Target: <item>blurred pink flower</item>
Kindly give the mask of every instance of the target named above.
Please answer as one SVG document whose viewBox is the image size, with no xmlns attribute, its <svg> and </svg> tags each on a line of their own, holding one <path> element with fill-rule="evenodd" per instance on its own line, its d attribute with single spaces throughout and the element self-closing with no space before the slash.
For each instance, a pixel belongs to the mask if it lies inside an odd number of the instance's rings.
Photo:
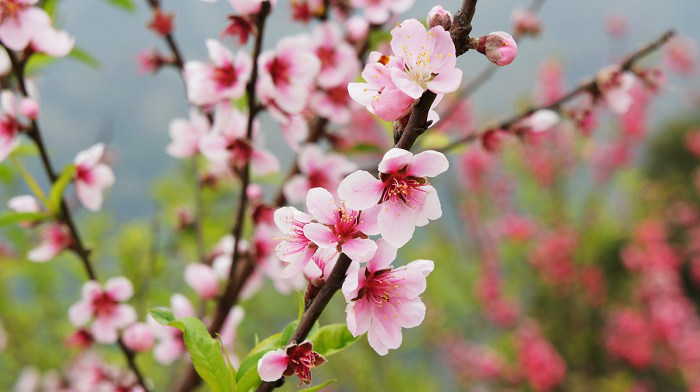
<svg viewBox="0 0 700 392">
<path fill-rule="evenodd" d="M 97 342 L 110 344 L 116 342 L 119 330 L 128 326 L 136 321 L 136 314 L 132 306 L 123 303 L 133 296 L 133 286 L 127 278 L 121 277 L 116 277 L 108 280 L 103 287 L 97 281 L 89 281 L 84 284 L 82 290 L 82 299 L 69 308 L 69 319 L 76 327 L 83 327 L 92 321 L 91 332 Z"/>
<path fill-rule="evenodd" d="M 115 178 L 111 168 L 105 164 L 101 162 L 105 151 L 105 144 L 99 143 L 77 154 L 74 160 L 75 168 L 76 166 L 74 181 L 78 198 L 85 208 L 91 211 L 97 211 L 101 208 L 103 201 L 103 193 L 105 189 L 112 186 L 115 182 Z"/>
<path fill-rule="evenodd" d="M 56 223 L 51 223 L 44 227 L 41 234 L 42 240 L 39 246 L 29 251 L 27 255 L 28 259 L 35 262 L 45 262 L 49 261 L 66 249 L 72 245 L 72 237 L 67 227 L 62 224 Z"/>
<path fill-rule="evenodd" d="M 304 201 L 307 194 L 310 189 L 318 187 L 324 188 L 334 193 L 344 176 L 357 169 L 357 165 L 348 160 L 344 155 L 333 153 L 324 154 L 318 145 L 311 144 L 302 148 L 299 153 L 298 164 L 300 173 L 290 178 L 284 186 L 284 194 L 287 200 L 291 203 L 298 203 Z"/>
</svg>

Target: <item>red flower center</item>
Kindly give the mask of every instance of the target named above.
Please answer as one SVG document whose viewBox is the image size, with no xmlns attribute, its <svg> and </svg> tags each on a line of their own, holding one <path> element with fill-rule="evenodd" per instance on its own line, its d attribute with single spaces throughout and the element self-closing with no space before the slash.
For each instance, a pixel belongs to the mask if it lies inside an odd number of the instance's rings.
<svg viewBox="0 0 700 392">
<path fill-rule="evenodd" d="M 230 87 L 236 83 L 238 79 L 238 76 L 232 64 L 228 63 L 226 65 L 219 67 L 215 67 L 213 77 L 216 82 L 218 87 L 222 88 L 226 88 Z"/>
<path fill-rule="evenodd" d="M 392 268 L 389 268 L 371 273 L 367 269 L 365 270 L 366 278 L 364 285 L 358 294 L 358 299 L 365 298 L 371 303 L 378 307 L 382 307 L 383 303 L 391 302 L 392 298 L 398 296 L 393 292 L 402 285 L 394 274 Z"/>
<path fill-rule="evenodd" d="M 240 167 L 244 166 L 245 164 L 249 162 L 253 154 L 253 150 L 249 143 L 243 139 L 235 139 L 227 146 L 227 150 L 229 150 L 231 154 L 231 162 L 233 166 Z"/>
<path fill-rule="evenodd" d="M 29 5 L 21 3 L 17 0 L 0 0 L 0 23 L 4 23 L 8 19 L 15 19 L 20 12 L 29 7 Z"/>
<path fill-rule="evenodd" d="M 338 86 L 330 89 L 326 92 L 327 96 L 331 102 L 339 106 L 349 106 L 350 97 L 348 93 L 347 88 L 342 86 Z"/>
<path fill-rule="evenodd" d="M 116 308 L 118 304 L 108 293 L 104 292 L 95 297 L 92 301 L 95 316 L 108 316 L 112 314 Z"/>
<path fill-rule="evenodd" d="M 316 54 L 320 61 L 322 69 L 325 69 L 334 65 L 336 60 L 334 59 L 336 51 L 333 47 L 324 47 L 317 48 Z"/>
<path fill-rule="evenodd" d="M 268 66 L 268 70 L 273 80 L 273 81 L 276 86 L 289 84 L 290 80 L 290 65 L 288 61 L 279 57 L 275 57 Z"/>
<path fill-rule="evenodd" d="M 426 191 L 423 187 L 428 185 L 426 178 L 409 176 L 399 172 L 400 173 L 381 174 L 381 178 L 385 184 L 385 188 L 381 200 L 382 203 L 389 202 L 395 205 L 399 202 L 404 202 L 408 207 L 415 208 L 425 203 Z"/>
</svg>

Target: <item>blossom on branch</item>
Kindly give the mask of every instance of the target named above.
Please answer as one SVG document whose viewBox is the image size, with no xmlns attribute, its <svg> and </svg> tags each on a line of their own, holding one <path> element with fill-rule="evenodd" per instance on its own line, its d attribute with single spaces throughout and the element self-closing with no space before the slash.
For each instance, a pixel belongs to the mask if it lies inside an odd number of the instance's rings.
<svg viewBox="0 0 700 392">
<path fill-rule="evenodd" d="M 341 182 L 338 191 L 340 198 L 346 201 L 347 207 L 356 210 L 365 210 L 377 204 L 381 205 L 378 217 L 379 230 L 383 238 L 393 246 L 398 248 L 406 244 L 413 235 L 416 226 L 423 227 L 430 221 L 440 218 L 442 214 L 440 202 L 436 190 L 428 183 L 428 178 L 437 176 L 448 169 L 449 163 L 444 154 L 434 151 L 425 151 L 415 155 L 405 150 L 394 148 L 385 154 L 379 166 L 380 177 L 376 178 L 367 171 L 356 171 Z"/>
<path fill-rule="evenodd" d="M 426 308 L 419 296 L 426 290 L 426 278 L 434 268 L 433 260 L 417 260 L 396 269 L 391 264 L 396 257 L 397 249 L 382 239 L 377 241 L 378 248 L 374 256 L 365 267 L 360 268 L 357 262 L 352 263 L 342 287 L 342 291 L 348 304 L 346 309 L 348 329 L 356 337 L 368 331 L 368 340 L 371 347 L 380 355 L 386 355 L 389 349 L 397 349 L 402 343 L 401 328 L 412 328 L 421 324 L 425 316 Z"/>
<path fill-rule="evenodd" d="M 74 160 L 75 168 L 76 166 L 74 181 L 78 198 L 85 208 L 93 212 L 97 211 L 101 208 L 103 201 L 103 191 L 114 184 L 115 178 L 112 169 L 101 161 L 104 155 L 105 147 L 104 143 L 99 143 L 77 154 Z"/>
<path fill-rule="evenodd" d="M 325 358 L 313 350 L 313 344 L 308 341 L 298 344 L 291 344 L 284 350 L 280 349 L 268 352 L 258 361 L 257 367 L 259 375 L 263 381 L 272 382 L 276 381 L 284 376 L 288 377 L 295 374 L 299 377 L 300 381 L 308 385 L 311 381 L 311 369 L 319 366 L 326 362 Z"/>
<path fill-rule="evenodd" d="M 107 281 L 104 286 L 93 280 L 86 282 L 82 288 L 82 299 L 69 308 L 69 320 L 77 327 L 82 327 L 92 322 L 91 331 L 94 337 L 95 341 L 108 344 L 116 342 L 119 330 L 124 328 L 136 321 L 136 314 L 132 306 L 123 303 L 133 296 L 133 286 L 127 278 L 121 277 L 115 277 Z"/>
</svg>

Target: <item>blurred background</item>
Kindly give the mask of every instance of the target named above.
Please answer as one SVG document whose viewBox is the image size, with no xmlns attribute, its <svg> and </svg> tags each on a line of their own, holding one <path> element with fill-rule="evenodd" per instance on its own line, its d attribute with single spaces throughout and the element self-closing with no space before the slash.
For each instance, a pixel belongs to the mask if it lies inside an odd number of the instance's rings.
<svg viewBox="0 0 700 392">
<path fill-rule="evenodd" d="M 429 310 L 422 326 L 404 331 L 404 344 L 386 357 L 379 357 L 363 339 L 315 372 L 315 380 L 340 379 L 328 391 L 558 391 L 700 391 L 700 205 L 697 170 L 700 153 L 700 80 L 697 71 L 684 76 L 669 70 L 662 50 L 641 61 L 642 67 L 661 66 L 667 78 L 658 91 L 645 90 L 643 109 L 624 118 L 600 109 L 592 135 L 567 122 L 541 137 L 507 140 L 497 154 L 476 145 L 453 151 L 450 172 L 435 180 L 445 212 L 442 220 L 418 230 L 416 238 L 400 250 L 396 265 L 423 258 L 435 260 L 436 268 L 422 297 Z M 117 179 L 100 214 L 79 214 L 81 230 L 93 246 L 102 276 L 125 275 L 140 288 L 132 301 L 142 319 L 153 306 L 169 306 L 172 292 L 185 293 L 195 305 L 202 305 L 181 277 L 185 265 L 196 260 L 193 234 L 178 227 L 178 212 L 191 204 L 190 166 L 165 154 L 170 120 L 187 116 L 189 109 L 179 75 L 169 67 L 154 75 L 139 74 L 136 53 L 154 46 L 166 52 L 162 42 L 145 26 L 152 17 L 144 2 L 128 13 L 103 1 L 59 0 L 57 24 L 76 38 L 76 43 L 100 62 L 97 69 L 66 58 L 41 70 L 36 79 L 41 102 L 41 125 L 57 166 L 70 163 L 77 152 L 105 140 L 116 155 L 113 166 Z M 437 125 L 434 133 L 452 138 L 483 129 L 541 101 L 539 94 L 548 83 L 561 82 L 565 91 L 669 29 L 700 41 L 700 2 L 693 0 L 648 1 L 544 0 L 540 11 L 543 33 L 520 41 L 518 58 L 487 81 L 454 116 Z M 72 255 L 62 255 L 49 264 L 30 264 L 23 255 L 37 243 L 37 236 L 19 228 L 2 229 L 7 254 L 0 261 L 0 350 L 0 390 L 12 390 L 24 374 L 61 369 L 81 351 L 64 343 L 74 331 L 65 312 L 78 298 L 84 274 Z M 206 60 L 205 38 L 218 38 L 232 9 L 227 1 L 163 0 L 164 10 L 175 12 L 175 35 L 186 60 Z M 233 351 L 241 358 L 260 339 L 280 331 L 297 313 L 297 294 L 282 295 L 267 281 L 260 292 L 242 302 L 246 314 Z M 207 250 L 212 248 L 231 226 L 234 185 L 226 184 L 205 191 Z M 476 36 L 499 30 L 511 31 L 511 10 L 530 6 L 530 1 L 481 0 L 473 23 Z M 159 390 L 167 390 L 188 365 L 186 360 L 164 367 L 146 353 L 138 361 Z M 280 37 L 306 29 L 290 20 L 289 2 L 281 0 L 271 17 L 264 48 L 272 48 Z M 268 145 L 286 168 L 294 157 L 269 117 L 262 115 Z M 489 65 L 482 55 L 469 53 L 458 60 L 468 82 Z M 322 324 L 344 322 L 344 300 L 336 297 L 321 318 Z M 418 0 L 406 16 L 423 20 L 435 1 Z M 11 175 L 1 189 L 3 201 L 24 189 Z M 97 350 L 106 362 L 122 365 L 123 359 L 115 348 L 103 347 Z M 611 36 L 610 23 L 622 19 L 625 33 Z M 269 189 L 275 189 L 281 178 L 268 176 L 260 181 Z M 435 147 L 445 140 L 426 137 L 419 148 Z M 552 66 L 561 71 L 561 79 L 544 77 Z M 457 10 L 459 0 L 441 2 L 446 9 Z M 296 382 L 290 380 L 284 390 L 297 390 Z M 388 133 L 385 127 L 375 126 L 377 133 Z M 38 174 L 39 165 L 27 164 Z"/>
</svg>

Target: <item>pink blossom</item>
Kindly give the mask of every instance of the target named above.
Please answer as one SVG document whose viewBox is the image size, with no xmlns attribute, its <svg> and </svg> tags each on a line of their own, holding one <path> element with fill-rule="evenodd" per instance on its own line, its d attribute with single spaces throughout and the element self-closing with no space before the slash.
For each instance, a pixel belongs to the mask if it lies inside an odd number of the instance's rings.
<svg viewBox="0 0 700 392">
<path fill-rule="evenodd" d="M 602 94 L 603 100 L 611 111 L 616 114 L 621 115 L 627 112 L 632 104 L 631 90 L 635 83 L 635 77 L 629 72 L 620 72 L 616 67 L 612 67 L 600 72 L 597 78 L 598 87 Z"/>
<path fill-rule="evenodd" d="M 199 152 L 199 145 L 201 140 L 209 131 L 209 120 L 195 109 L 190 112 L 190 120 L 178 118 L 171 121 L 169 127 L 169 133 L 172 141 L 166 148 L 167 153 L 175 158 L 184 158 L 193 156 Z"/>
<path fill-rule="evenodd" d="M 141 50 L 136 56 L 136 61 L 138 65 L 138 72 L 141 74 L 150 73 L 154 74 L 159 71 L 161 67 L 168 63 L 170 60 L 164 57 L 160 54 L 156 48 Z"/>
<path fill-rule="evenodd" d="M 543 392 L 550 391 L 563 382 L 566 376 L 566 367 L 565 363 L 551 344 L 542 337 L 538 329 L 534 326 L 529 325 L 518 331 L 518 358 L 524 375 L 529 382 L 532 388 L 537 392 Z"/>
<path fill-rule="evenodd" d="M 198 295 L 204 299 L 212 299 L 218 296 L 220 292 L 220 288 L 217 274 L 210 266 L 199 263 L 192 263 L 187 265 L 184 272 L 184 277 L 185 281 Z"/>
<path fill-rule="evenodd" d="M 310 47 L 320 62 L 320 71 L 317 76 L 317 83 L 320 87 L 325 89 L 341 85 L 344 82 L 354 79 L 359 71 L 360 66 L 355 49 L 349 44 L 343 40 L 342 32 L 334 23 L 326 22 L 317 26 L 314 30 L 311 36 L 311 43 Z"/>
<path fill-rule="evenodd" d="M 351 0 L 351 5 L 356 8 L 360 8 L 364 10 L 364 15 L 371 23 L 380 25 L 386 23 L 392 15 L 398 15 L 404 13 L 413 6 L 415 0 Z"/>
<path fill-rule="evenodd" d="M 150 350 L 154 343 L 154 337 L 151 329 L 147 324 L 141 323 L 134 323 L 125 329 L 123 336 L 124 344 L 130 349 L 136 352 L 142 352 Z"/>
<path fill-rule="evenodd" d="M 362 269 L 357 262 L 352 263 L 342 289 L 343 293 L 348 304 L 346 308 L 348 329 L 356 337 L 368 331 L 368 340 L 371 347 L 380 355 L 386 355 L 389 349 L 396 349 L 401 345 L 402 339 L 401 328 L 412 328 L 421 324 L 424 318 L 426 309 L 419 296 L 426 290 L 426 278 L 434 268 L 433 260 L 417 260 L 398 268 L 391 266 L 398 250 L 380 238 L 377 242 L 378 247 L 374 256 Z"/>
<path fill-rule="evenodd" d="M 622 309 L 611 314 L 608 320 L 608 325 L 606 329 L 605 345 L 607 349 L 611 354 L 628 362 L 633 366 L 637 368 L 644 368 L 650 365 L 652 358 L 654 348 L 653 331 L 649 328 L 649 321 L 644 315 L 637 311 L 630 309 Z"/>
<path fill-rule="evenodd" d="M 257 367 L 259 375 L 263 381 L 272 382 L 276 381 L 284 376 L 288 377 L 296 374 L 301 381 L 308 385 L 311 381 L 311 369 L 316 368 L 326 362 L 325 358 L 313 350 L 313 343 L 306 341 L 300 344 L 291 344 L 284 350 L 280 349 L 267 352 L 258 362 Z"/>
<path fill-rule="evenodd" d="M 685 136 L 685 145 L 686 149 L 696 156 L 700 157 L 700 128 L 695 128 L 688 131 Z"/>
<path fill-rule="evenodd" d="M 348 83 L 348 91 L 352 99 L 361 105 L 365 106 L 369 112 L 375 114 L 382 119 L 386 121 L 393 121 L 398 119 L 405 115 L 412 107 L 414 99 L 401 91 L 394 83 L 391 78 L 391 68 L 397 68 L 401 69 L 402 62 L 399 58 L 392 56 L 391 57 L 385 56 L 378 52 L 371 52 L 369 58 L 369 62 L 365 67 L 361 75 L 368 83 Z"/>
<path fill-rule="evenodd" d="M 221 35 L 224 36 L 238 37 L 238 44 L 242 46 L 246 44 L 250 35 L 254 32 L 255 27 L 253 21 L 249 17 L 245 16 L 230 15 L 228 18 L 229 19 L 229 23 L 225 30 L 223 31 Z"/>
<path fill-rule="evenodd" d="M 607 15 L 605 19 L 605 29 L 608 34 L 612 37 L 617 38 L 621 38 L 628 32 L 629 28 L 629 23 L 627 19 L 623 14 L 619 13 L 612 13 Z"/>
<path fill-rule="evenodd" d="M 559 123 L 560 119 L 559 115 L 554 111 L 546 109 L 541 109 L 536 111 L 529 116 L 518 123 L 518 126 L 530 132 L 537 133 L 548 131 Z"/>
<path fill-rule="evenodd" d="M 332 271 L 340 255 L 335 249 L 329 248 L 325 248 L 323 249 L 318 249 L 311 258 L 311 259 L 304 269 L 304 274 L 311 283 L 315 286 L 320 287 L 322 283 L 326 280 Z"/>
<path fill-rule="evenodd" d="M 187 85 L 188 98 L 194 105 L 212 105 L 226 100 L 240 98 L 243 94 L 252 69 L 252 60 L 245 50 L 240 50 L 235 56 L 218 41 L 209 38 L 206 42 L 211 63 L 205 63 L 197 61 L 191 61 L 185 64 L 184 75 Z"/>
<path fill-rule="evenodd" d="M 442 26 L 444 30 L 449 31 L 452 25 L 452 14 L 448 11 L 444 9 L 441 5 L 436 5 L 429 11 L 426 22 L 428 29 L 432 28 L 436 26 Z"/>
<path fill-rule="evenodd" d="M 263 1 L 267 0 L 229 0 L 230 4 L 233 6 L 234 10 L 240 14 L 246 14 L 244 15 L 252 14 L 256 14 L 260 11 Z M 275 0 L 269 0 L 271 7 L 274 7 L 277 1 Z"/>
<path fill-rule="evenodd" d="M 4 89 L 0 95 L 0 163 L 19 145 L 19 141 L 17 137 L 20 133 L 21 127 L 19 120 L 19 105 L 13 92 Z"/>
<path fill-rule="evenodd" d="M 103 191 L 114 184 L 115 178 L 111 168 L 105 164 L 101 162 L 105 149 L 104 143 L 99 143 L 77 154 L 74 160 L 75 168 L 76 166 L 74 181 L 78 198 L 85 208 L 91 211 L 97 211 L 101 208 L 103 201 Z"/>
<path fill-rule="evenodd" d="M 66 249 L 72 245 L 72 237 L 66 226 L 58 223 L 51 223 L 44 228 L 41 234 L 42 240 L 41 244 L 37 247 L 29 251 L 27 255 L 28 259 L 35 262 L 45 262 L 49 261 Z"/>
<path fill-rule="evenodd" d="M 298 203 L 304 201 L 306 195 L 310 189 L 319 187 L 331 190 L 337 189 L 342 178 L 349 173 L 357 169 L 357 167 L 354 163 L 349 161 L 342 155 L 335 153 L 330 153 L 326 154 L 316 145 L 312 144 L 306 146 L 299 152 L 298 165 L 300 173 L 290 178 L 283 188 L 286 199 L 291 203 Z"/>
<path fill-rule="evenodd" d="M 486 56 L 489 61 L 499 66 L 504 66 L 509 64 L 514 60 L 517 55 L 517 44 L 511 35 L 502 31 L 497 31 L 481 37 L 479 39 L 478 51 Z"/>
<path fill-rule="evenodd" d="M 516 36 L 531 35 L 535 36 L 540 33 L 542 28 L 540 18 L 533 12 L 529 10 L 521 8 L 515 8 L 511 14 L 510 21 L 513 26 L 513 31 Z"/>
<path fill-rule="evenodd" d="M 309 37 L 302 35 L 280 39 L 276 50 L 263 52 L 258 59 L 260 73 L 257 88 L 258 94 L 264 103 L 274 102 L 282 111 L 291 114 L 299 113 L 305 108 L 313 83 L 321 67 L 321 61 L 309 50 L 310 44 Z"/>
<path fill-rule="evenodd" d="M 36 34 L 46 27 L 47 21 L 49 17 L 44 10 L 33 6 L 39 0 L 3 0 L 0 6 L 0 41 L 9 48 L 17 51 L 25 49 Z"/>
<path fill-rule="evenodd" d="M 413 235 L 416 226 L 426 226 L 430 220 L 438 219 L 442 214 L 440 202 L 436 191 L 428 182 L 428 177 L 435 177 L 448 169 L 449 163 L 444 155 L 435 151 L 425 151 L 415 155 L 405 150 L 393 148 L 385 154 L 379 166 L 380 178 L 376 178 L 366 171 L 356 171 L 341 182 L 338 191 L 340 198 L 346 201 L 347 207 L 356 210 L 365 210 L 379 203 L 382 207 L 379 212 L 378 219 L 379 230 L 383 238 L 393 246 L 398 247 L 404 246 Z"/>
<path fill-rule="evenodd" d="M 346 207 L 345 203 L 336 201 L 334 196 L 324 188 L 313 188 L 308 193 L 306 201 L 307 207 L 314 220 L 304 226 L 304 236 L 321 248 L 331 248 L 344 253 L 354 261 L 363 262 L 367 261 L 373 256 L 376 249 L 376 243 L 367 236 L 378 234 L 377 217 L 379 207 L 375 205 L 367 209 L 361 210 L 354 210 Z"/>
<path fill-rule="evenodd" d="M 276 246 L 275 253 L 279 259 L 290 264 L 283 272 L 283 276 L 294 276 L 303 270 L 318 247 L 304 234 L 304 227 L 312 221 L 312 217 L 292 207 L 284 207 L 275 211 L 274 217 L 276 225 L 284 235 L 283 240 Z"/>
<path fill-rule="evenodd" d="M 370 25 L 368 20 L 362 16 L 358 15 L 353 15 L 345 21 L 344 25 L 344 29 L 346 33 L 346 38 L 349 42 L 356 43 L 364 41 L 369 33 L 369 29 Z"/>
<path fill-rule="evenodd" d="M 267 108 L 270 115 L 281 127 L 282 135 L 288 146 L 294 151 L 298 151 L 300 143 L 308 138 L 309 132 L 309 125 L 306 118 L 301 114 L 289 114 L 276 107 L 275 102 L 269 102 Z M 336 110 L 336 102 L 330 103 L 325 101 L 321 104 L 327 112 Z M 339 109 L 341 112 L 345 109 Z M 317 101 L 319 99 L 314 97 Z"/>
<path fill-rule="evenodd" d="M 455 47 L 449 33 L 441 26 L 436 26 L 427 31 L 421 22 L 414 19 L 408 19 L 392 29 L 391 47 L 394 54 L 401 59 L 402 67 L 391 67 L 391 79 L 402 92 L 414 99 L 420 98 L 426 89 L 438 94 L 445 94 L 456 91 L 462 81 L 462 71 L 456 67 Z"/>
<path fill-rule="evenodd" d="M 210 133 L 201 138 L 199 148 L 203 155 L 209 160 L 216 163 L 228 165 L 240 170 L 249 162 L 255 174 L 265 175 L 279 170 L 279 163 L 274 155 L 260 147 L 263 143 L 259 122 L 253 122 L 253 145 L 246 140 L 248 117 L 225 103 L 217 107 L 213 126 Z"/>
<path fill-rule="evenodd" d="M 343 84 L 323 90 L 316 91 L 312 96 L 311 101 L 311 105 L 320 116 L 329 119 L 333 124 L 343 125 L 348 123 L 351 119 L 351 107 L 352 101 L 347 88 L 347 83 Z"/>
<path fill-rule="evenodd" d="M 625 113 L 620 116 L 620 124 L 622 128 L 623 135 L 629 137 L 630 141 L 641 141 L 647 130 L 647 112 L 651 97 L 647 89 L 639 82 L 635 82 L 629 93 L 631 99 L 631 103 L 629 109 Z"/>
<path fill-rule="evenodd" d="M 33 213 L 40 212 L 42 209 L 41 205 L 37 199 L 32 195 L 21 195 L 19 196 L 15 196 L 8 200 L 8 207 L 12 210 L 16 212 L 23 213 Z"/>
<path fill-rule="evenodd" d="M 240 306 L 235 306 L 230 311 L 221 328 L 221 340 L 228 353 L 229 359 L 234 367 L 237 368 L 240 366 L 240 361 L 234 351 L 236 340 L 236 334 L 238 327 L 243 320 L 245 313 L 244 309 Z"/>
<path fill-rule="evenodd" d="M 68 55 L 73 50 L 75 43 L 75 39 L 66 32 L 57 30 L 50 26 L 50 20 L 48 18 L 43 21 L 44 25 L 43 28 L 39 29 L 31 40 L 31 47 L 34 51 L 47 54 L 47 55 L 55 57 L 63 57 Z"/>
<path fill-rule="evenodd" d="M 254 238 L 255 259 L 258 267 L 255 272 L 264 275 L 270 279 L 279 293 L 286 295 L 296 290 L 300 290 L 306 285 L 306 281 L 301 274 L 286 275 L 284 271 L 286 264 L 277 257 L 275 252 L 278 241 L 282 234 L 275 224 L 273 215 L 271 220 L 266 220 L 257 224 L 255 229 Z M 258 290 L 255 286 L 255 282 L 247 282 L 244 288 L 245 296 L 252 295 L 253 290 Z"/>
<path fill-rule="evenodd" d="M 683 75 L 689 76 L 695 71 L 696 67 L 698 51 L 697 45 L 692 38 L 685 36 L 676 36 L 666 45 L 663 53 L 665 61 L 669 67 L 671 69 Z"/>
<path fill-rule="evenodd" d="M 536 88 L 537 102 L 542 105 L 549 105 L 560 99 L 565 93 L 564 77 L 563 68 L 561 62 L 556 60 L 546 60 L 538 66 L 538 82 Z"/>
<path fill-rule="evenodd" d="M 186 351 L 181 331 L 173 327 L 160 325 L 149 314 L 147 322 L 153 333 L 154 338 L 157 342 L 153 351 L 153 355 L 157 362 L 163 365 L 169 365 L 186 353 Z M 181 294 L 174 294 L 171 298 L 171 309 L 175 317 L 179 318 L 197 316 L 189 300 Z"/>
<path fill-rule="evenodd" d="M 92 321 L 91 332 L 97 342 L 110 344 L 115 342 L 118 337 L 118 330 L 125 328 L 136 321 L 136 313 L 131 306 L 123 303 L 133 296 L 133 288 L 131 282 L 125 277 L 118 277 L 107 280 L 104 287 L 95 281 L 89 281 L 84 284 L 82 290 L 82 299 L 69 308 L 69 318 L 72 324 L 78 327 L 85 326 Z"/>
</svg>

